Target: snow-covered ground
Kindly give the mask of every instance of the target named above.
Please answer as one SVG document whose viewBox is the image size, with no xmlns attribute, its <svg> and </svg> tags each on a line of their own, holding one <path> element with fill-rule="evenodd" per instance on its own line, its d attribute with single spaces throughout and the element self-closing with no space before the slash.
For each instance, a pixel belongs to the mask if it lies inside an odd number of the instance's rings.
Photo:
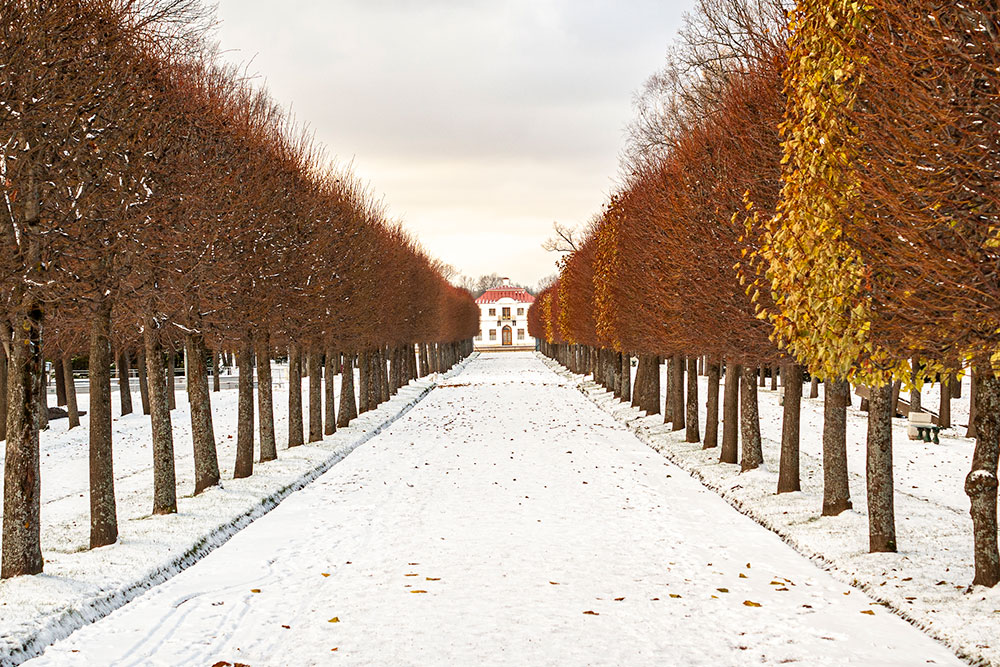
<svg viewBox="0 0 1000 667">
<path fill-rule="evenodd" d="M 835 517 L 821 517 L 823 397 L 802 400 L 801 445 L 802 493 L 776 495 L 782 412 L 776 391 L 758 390 L 765 465 L 761 470 L 741 474 L 738 465 L 719 464 L 719 449 L 703 450 L 701 444 L 684 443 L 684 431 L 672 432 L 660 415 L 648 416 L 622 403 L 588 379 L 574 375 L 547 359 L 545 363 L 576 385 L 599 406 L 635 432 L 638 437 L 727 499 L 731 504 L 782 536 L 785 541 L 831 570 L 838 579 L 857 586 L 975 663 L 1000 664 L 1000 590 L 968 587 L 973 577 L 972 531 L 968 500 L 963 491 L 964 477 L 969 472 L 974 441 L 964 438 L 969 402 L 969 381 L 966 377 L 962 398 L 953 400 L 953 422 L 962 425 L 941 432 L 941 445 L 908 440 L 905 419 L 894 419 L 895 511 L 899 552 L 895 554 L 868 554 L 867 511 L 864 474 L 867 415 L 859 410 L 859 397 L 852 396 L 853 406 L 848 412 L 848 459 L 853 509 Z M 707 386 L 705 377 L 699 377 L 700 423 L 703 433 Z M 937 411 L 937 386 L 923 388 L 923 405 Z"/>
<path fill-rule="evenodd" d="M 211 395 L 222 485 L 193 498 L 193 465 L 187 393 L 177 392 L 177 409 L 172 411 L 179 512 L 170 516 L 152 516 L 152 459 L 149 417 L 142 415 L 137 392 L 133 397 L 136 413 L 119 418 L 118 393 L 113 393 L 113 433 L 117 507 L 121 539 L 114 545 L 89 551 L 88 448 L 87 416 L 81 418 L 81 428 L 67 431 L 67 419 L 51 420 L 49 430 L 41 433 L 42 547 L 45 564 L 44 574 L 0 581 L 0 665 L 21 660 L 85 624 L 101 617 L 203 556 L 297 488 L 311 481 L 423 397 L 435 383 L 434 377 L 413 382 L 377 410 L 361 415 L 351 426 L 310 445 L 287 449 L 287 384 L 277 384 L 274 389 L 275 421 L 279 460 L 255 465 L 253 477 L 233 481 L 236 435 L 237 391 L 228 389 Z M 303 402 L 308 409 L 308 380 L 303 381 Z M 88 410 L 86 393 L 79 396 L 81 410 Z M 340 377 L 336 377 L 334 390 L 339 399 Z M 259 441 L 254 458 L 259 461 Z"/>
<path fill-rule="evenodd" d="M 102 620 L 57 643 L 32 664 L 208 665 L 221 661 L 254 665 L 362 664 L 491 664 L 725 665 L 794 662 L 812 665 L 881 665 L 962 664 L 951 652 L 858 590 L 833 577 L 659 455 L 576 389 L 576 379 L 556 375 L 531 353 L 482 354 L 379 435 L 196 564 Z"/>
</svg>

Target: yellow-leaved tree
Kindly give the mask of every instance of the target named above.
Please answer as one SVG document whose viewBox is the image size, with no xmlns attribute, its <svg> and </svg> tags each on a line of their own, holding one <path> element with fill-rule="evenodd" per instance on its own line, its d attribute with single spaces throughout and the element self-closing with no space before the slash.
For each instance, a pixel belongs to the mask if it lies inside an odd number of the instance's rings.
<svg viewBox="0 0 1000 667">
<path fill-rule="evenodd" d="M 790 16 L 789 63 L 785 73 L 786 110 L 783 125 L 782 192 L 774 216 L 764 222 L 762 243 L 751 251 L 750 265 L 760 269 L 742 274 L 749 290 L 770 289 L 774 306 L 759 306 L 758 316 L 773 323 L 775 341 L 825 382 L 826 401 L 823 440 L 824 490 L 823 515 L 835 515 L 851 507 L 846 458 L 846 406 L 849 399 L 849 380 L 871 386 L 867 469 L 871 551 L 894 551 L 896 547 L 892 497 L 891 436 L 891 382 L 898 365 L 870 336 L 873 313 L 870 296 L 872 274 L 851 242 L 851 230 L 868 224 L 865 201 L 857 176 L 857 162 L 862 159 L 861 140 L 848 112 L 854 107 L 867 62 L 855 49 L 872 19 L 868 5 L 850 0 L 801 0 Z M 748 203 L 747 228 L 759 228 L 761 213 Z"/>
</svg>

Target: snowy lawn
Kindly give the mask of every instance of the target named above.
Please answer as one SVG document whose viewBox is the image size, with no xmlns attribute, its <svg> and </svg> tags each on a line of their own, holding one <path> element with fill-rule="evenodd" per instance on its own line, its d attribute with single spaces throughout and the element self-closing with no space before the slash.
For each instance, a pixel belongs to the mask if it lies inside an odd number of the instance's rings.
<svg viewBox="0 0 1000 667">
<path fill-rule="evenodd" d="M 279 460 L 255 465 L 252 478 L 232 480 L 235 457 L 237 401 L 236 389 L 211 394 L 222 485 L 193 498 L 193 461 L 187 393 L 177 391 L 177 409 L 171 412 L 176 462 L 179 513 L 169 516 L 152 516 L 152 459 L 149 418 L 142 415 L 137 391 L 133 397 L 136 413 L 119 418 L 118 392 L 113 393 L 113 428 L 117 505 L 120 534 L 118 544 L 89 551 L 88 446 L 87 416 L 81 418 L 81 428 L 67 431 L 67 419 L 51 421 L 49 430 L 41 433 L 42 547 L 45 564 L 44 574 L 0 581 L 0 664 L 18 663 L 81 626 L 99 618 L 205 555 L 248 523 L 271 509 L 292 491 L 308 483 L 426 395 L 435 382 L 433 377 L 414 381 L 377 410 L 363 414 L 349 427 L 310 445 L 287 449 L 287 384 L 274 389 L 276 439 L 279 446 Z M 303 405 L 308 416 L 308 380 L 303 381 Z M 79 396 L 81 410 L 88 410 L 86 393 Z M 339 407 L 340 376 L 335 379 Z M 256 445 L 255 461 L 259 461 L 259 441 Z"/>
<path fill-rule="evenodd" d="M 620 402 L 589 379 L 573 375 L 550 360 L 544 362 L 573 383 L 596 404 L 629 426 L 638 437 L 727 499 L 733 505 L 780 535 L 784 540 L 831 571 L 839 580 L 851 583 L 939 639 L 972 662 L 1000 665 L 1000 590 L 968 587 L 973 577 L 972 530 L 968 500 L 963 491 L 964 478 L 969 471 L 974 440 L 963 438 L 968 415 L 969 381 L 966 377 L 962 398 L 953 400 L 953 422 L 962 426 L 942 431 L 940 445 L 908 440 L 905 419 L 894 419 L 895 510 L 899 552 L 895 554 L 868 554 L 865 471 L 866 414 L 858 410 L 859 398 L 852 395 L 853 407 L 848 410 L 848 459 L 853 509 L 835 517 L 821 517 L 823 398 L 802 400 L 801 445 L 802 493 L 776 495 L 782 411 L 776 390 L 758 389 L 765 469 L 741 474 L 738 465 L 718 464 L 719 449 L 701 450 L 701 444 L 684 443 L 684 431 L 672 432 L 661 415 L 649 416 Z M 703 434 L 707 392 L 706 377 L 699 377 L 700 426 Z M 924 405 L 937 411 L 937 387 L 923 389 Z"/>
<path fill-rule="evenodd" d="M 531 353 L 482 354 L 378 436 L 195 565 L 102 620 L 51 647 L 34 664 L 208 665 L 220 661 L 253 665 L 370 664 L 726 665 L 795 662 L 811 665 L 878 665 L 962 664 L 952 653 L 863 593 L 839 581 L 660 456 L 576 390 L 576 380 L 556 375 Z"/>
</svg>

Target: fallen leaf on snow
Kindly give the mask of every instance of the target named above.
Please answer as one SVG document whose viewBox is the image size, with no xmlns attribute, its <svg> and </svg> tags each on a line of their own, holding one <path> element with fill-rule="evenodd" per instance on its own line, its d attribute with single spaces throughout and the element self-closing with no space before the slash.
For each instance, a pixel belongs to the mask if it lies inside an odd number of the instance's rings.
<svg viewBox="0 0 1000 667">
<path fill-rule="evenodd" d="M 261 592 L 261 590 L 259 589 L 251 589 L 251 591 L 249 592 L 257 594 Z"/>
<path fill-rule="evenodd" d="M 440 577 L 425 577 L 425 580 L 430 581 L 439 581 L 440 579 Z"/>
<path fill-rule="evenodd" d="M 679 594 L 670 593 L 669 596 L 672 598 L 681 598 L 681 595 Z"/>
<path fill-rule="evenodd" d="M 874 616 L 875 614 L 875 612 L 871 610 L 862 610 L 860 613 Z"/>
<path fill-rule="evenodd" d="M 750 600 L 745 600 L 743 603 L 744 606 L 753 607 L 759 607 L 763 606 L 760 603 L 754 602 Z"/>
<path fill-rule="evenodd" d="M 600 615 L 596 612 L 591 610 L 586 610 L 588 611 L 584 611 L 583 614 L 588 615 L 596 615 L 594 616 Z"/>
<path fill-rule="evenodd" d="M 408 592 L 418 594 L 427 593 L 427 591 L 425 590 L 415 589 Z"/>
<path fill-rule="evenodd" d="M 329 577 L 330 575 L 330 573 L 321 573 L 323 577 Z"/>
<path fill-rule="evenodd" d="M 717 591 L 720 592 L 724 593 L 728 593 L 730 591 L 726 588 L 717 588 Z"/>
<path fill-rule="evenodd" d="M 614 598 L 615 601 L 622 601 L 626 598 L 622 597 L 617 597 L 619 598 Z"/>
<path fill-rule="evenodd" d="M 340 621 L 339 617 L 336 616 L 328 620 L 329 623 L 339 623 Z"/>
</svg>

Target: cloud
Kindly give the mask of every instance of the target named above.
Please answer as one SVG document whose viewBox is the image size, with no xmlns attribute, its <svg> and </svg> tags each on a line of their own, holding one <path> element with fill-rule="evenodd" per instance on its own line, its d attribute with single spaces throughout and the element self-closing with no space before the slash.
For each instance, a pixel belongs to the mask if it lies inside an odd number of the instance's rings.
<svg viewBox="0 0 1000 667">
<path fill-rule="evenodd" d="M 402 0 L 306 1 L 221 0 L 219 40 L 229 59 L 252 62 L 279 102 L 292 105 L 297 118 L 309 124 L 332 154 L 355 165 L 432 254 L 472 275 L 497 271 L 520 281 L 533 281 L 552 272 L 554 257 L 536 250 L 549 233 L 552 220 L 579 224 L 598 211 L 616 173 L 623 128 L 631 116 L 631 97 L 647 76 L 659 67 L 683 13 L 693 2 L 496 1 Z"/>
</svg>

